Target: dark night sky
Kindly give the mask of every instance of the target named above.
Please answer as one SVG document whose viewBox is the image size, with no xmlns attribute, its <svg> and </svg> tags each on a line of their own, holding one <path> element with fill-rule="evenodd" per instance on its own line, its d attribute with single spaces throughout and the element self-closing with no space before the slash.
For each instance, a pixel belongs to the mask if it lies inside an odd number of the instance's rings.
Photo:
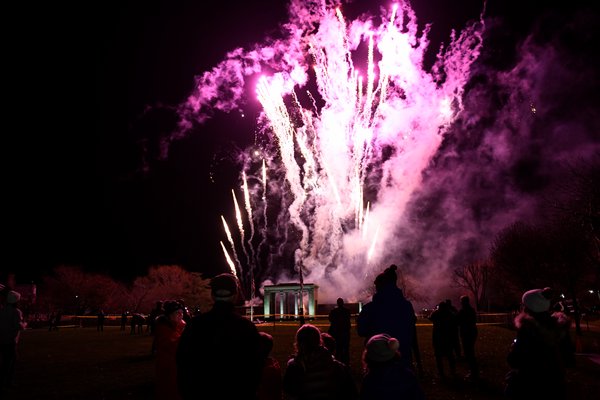
<svg viewBox="0 0 600 400">
<path fill-rule="evenodd" d="M 146 106 L 174 105 L 184 100 L 192 91 L 193 77 L 217 64 L 229 49 L 260 41 L 266 33 L 275 34 L 286 13 L 284 1 L 209 1 L 164 1 L 126 2 L 113 6 L 101 5 L 66 10 L 54 5 L 34 10 L 14 9 L 10 26 L 3 27 L 8 106 L 5 111 L 3 177 L 5 255 L 2 270 L 16 272 L 19 280 L 35 279 L 58 264 L 70 264 L 128 279 L 144 273 L 151 264 L 179 264 L 191 270 L 213 274 L 226 268 L 218 242 L 221 237 L 219 214 L 228 212 L 232 184 L 239 170 L 227 157 L 237 147 L 243 148 L 253 140 L 258 104 L 248 104 L 245 119 L 237 113 L 219 115 L 172 146 L 167 160 L 157 160 L 153 142 L 173 126 L 167 112 L 153 111 L 142 117 Z M 434 22 L 434 41 L 446 36 L 450 26 L 458 26 L 477 15 L 481 1 L 414 1 L 416 16 Z M 522 8 L 519 1 L 488 1 L 488 14 L 502 16 L 508 24 L 504 36 L 496 41 L 500 53 L 510 57 L 510 47 L 527 33 L 536 15 L 548 9 Z M 140 143 L 146 143 L 147 152 L 143 158 Z"/>
</svg>

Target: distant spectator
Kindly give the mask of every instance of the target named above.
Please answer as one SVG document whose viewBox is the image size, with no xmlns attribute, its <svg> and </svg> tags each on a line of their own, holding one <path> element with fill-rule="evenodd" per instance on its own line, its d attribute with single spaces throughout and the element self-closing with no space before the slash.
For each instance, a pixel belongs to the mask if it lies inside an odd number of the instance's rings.
<svg viewBox="0 0 600 400">
<path fill-rule="evenodd" d="M 48 315 L 48 331 L 52 331 L 54 327 L 55 319 L 55 314 L 54 312 L 50 312 Z"/>
<path fill-rule="evenodd" d="M 131 315 L 130 322 L 130 334 L 133 335 L 137 333 L 139 334 L 143 334 L 143 327 L 145 319 L 145 318 L 142 314 L 135 312 Z"/>
<path fill-rule="evenodd" d="M 322 345 L 320 329 L 310 324 L 305 324 L 298 329 L 295 343 L 296 353 L 288 362 L 283 381 L 284 392 L 289 399 L 307 400 L 312 399 L 345 400 L 357 399 L 358 395 L 355 384 L 346 366 L 334 358 Z"/>
<path fill-rule="evenodd" d="M 14 291 L 7 291 L 5 304 L 0 305 L 0 394 L 13 384 L 13 379 L 17 357 L 17 347 L 19 342 L 20 332 L 26 327 L 21 310 L 18 308 L 17 304 L 21 297 L 19 293 Z"/>
<path fill-rule="evenodd" d="M 215 394 L 224 399 L 255 399 L 260 378 L 262 363 L 259 352 L 259 333 L 252 322 L 237 313 L 234 307 L 239 298 L 239 281 L 233 274 L 221 274 L 211 279 L 211 294 L 215 303 L 211 310 L 193 318 L 191 323 L 187 325 L 182 335 L 177 352 L 178 384 L 183 400 L 196 399 L 208 393 Z"/>
<path fill-rule="evenodd" d="M 154 333 L 154 330 L 156 319 L 164 313 L 163 306 L 163 301 L 156 301 L 155 306 L 150 312 L 146 320 L 147 327 L 145 331 L 151 335 L 155 334 Z"/>
<path fill-rule="evenodd" d="M 105 319 L 105 314 L 103 310 L 99 310 L 98 314 L 97 315 L 97 331 L 103 331 Z"/>
<path fill-rule="evenodd" d="M 365 372 L 360 394 L 360 400 L 421 400 L 425 398 L 423 390 L 419 385 L 416 377 L 412 370 L 400 362 L 401 356 L 398 350 L 400 345 L 396 339 L 386 334 L 378 334 L 370 338 L 363 353 L 363 365 Z"/>
<path fill-rule="evenodd" d="M 126 329 L 127 320 L 128 316 L 128 311 L 123 311 L 121 315 L 121 321 L 120 330 L 123 331 Z"/>
<path fill-rule="evenodd" d="M 461 350 L 459 334 L 458 319 L 457 321 L 458 312 L 457 308 L 453 306 L 451 299 L 446 299 L 445 301 L 452 316 L 451 322 L 452 322 L 451 328 L 452 328 L 450 332 L 452 337 L 452 350 L 454 355 L 456 359 L 460 359 L 462 357 Z"/>
<path fill-rule="evenodd" d="M 447 302 L 441 302 L 436 310 L 429 317 L 433 324 L 432 341 L 437 370 L 440 378 L 445 379 L 444 363 L 444 359 L 448 360 L 450 371 L 453 377 L 456 373 L 454 351 L 454 337 L 455 321 Z"/>
<path fill-rule="evenodd" d="M 273 347 L 273 340 L 272 336 L 265 332 L 259 332 L 260 336 L 259 345 L 261 359 L 263 363 L 260 381 L 257 392 L 257 400 L 280 400 L 283 398 L 281 369 L 277 360 L 270 355 Z"/>
<path fill-rule="evenodd" d="M 349 353 L 350 340 L 351 322 L 351 314 L 349 309 L 344 306 L 344 300 L 341 298 L 337 298 L 337 307 L 330 311 L 328 318 L 330 322 L 330 325 L 328 333 L 335 339 L 336 345 L 336 349 L 335 353 L 336 359 L 345 364 L 348 365 L 350 360 Z"/>
<path fill-rule="evenodd" d="M 143 330 L 144 324 L 146 321 L 146 317 L 144 314 L 138 313 L 137 316 L 136 321 L 137 319 L 137 330 L 139 335 L 143 334 Z"/>
<path fill-rule="evenodd" d="M 477 315 L 475 309 L 470 304 L 470 300 L 468 296 L 460 296 L 461 308 L 458 313 L 457 318 L 464 355 L 469 367 L 468 379 L 477 379 L 479 375 L 477 362 L 475 354 L 475 344 L 477 336 Z"/>
<path fill-rule="evenodd" d="M 60 310 L 58 310 L 54 316 L 52 322 L 51 329 L 54 330 L 58 330 L 62 317 L 62 311 Z"/>
<path fill-rule="evenodd" d="M 175 301 L 168 301 L 161 305 L 162 314 L 156 318 L 155 324 L 154 339 L 156 355 L 156 400 L 177 400 L 181 399 L 178 389 L 177 382 L 176 351 L 181 335 L 186 324 L 183 320 L 183 311 L 180 305 Z"/>
</svg>

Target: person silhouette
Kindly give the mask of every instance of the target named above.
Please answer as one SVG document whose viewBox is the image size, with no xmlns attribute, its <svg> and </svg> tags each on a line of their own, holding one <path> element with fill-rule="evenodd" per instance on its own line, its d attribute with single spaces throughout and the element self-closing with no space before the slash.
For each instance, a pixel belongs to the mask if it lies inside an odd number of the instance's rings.
<svg viewBox="0 0 600 400">
<path fill-rule="evenodd" d="M 376 291 L 371 301 L 363 307 L 357 318 L 357 331 L 358 335 L 365 338 L 365 343 L 374 335 L 384 333 L 396 338 L 400 342 L 401 363 L 408 367 L 412 367 L 412 352 L 415 347 L 413 343 L 416 339 L 416 317 L 412 303 L 405 297 L 401 289 L 397 287 L 397 266 L 393 264 L 376 277 L 374 282 Z"/>
<path fill-rule="evenodd" d="M 453 330 L 455 326 L 454 318 L 447 302 L 441 302 L 433 313 L 429 317 L 433 324 L 432 341 L 437 370 L 440 378 L 445 379 L 444 363 L 444 359 L 448 360 L 450 371 L 453 377 L 456 373 L 456 362 L 454 356 L 454 343 Z"/>
<path fill-rule="evenodd" d="M 297 329 L 295 344 L 296 354 L 288 360 L 287 366 L 283 379 L 284 392 L 289 399 L 315 399 L 352 400 L 358 398 L 358 393 L 352 377 L 347 366 L 335 359 L 328 350 L 323 347 L 321 333 L 317 327 L 311 324 L 306 324 Z"/>
<path fill-rule="evenodd" d="M 99 311 L 97 314 L 97 331 L 103 331 L 105 320 L 105 314 L 103 310 L 99 310 Z"/>
<path fill-rule="evenodd" d="M 156 317 L 154 327 L 154 347 L 156 355 L 156 400 L 179 400 L 180 398 L 177 386 L 177 381 L 176 352 L 178 343 L 186 323 L 183 319 L 183 310 L 180 304 L 175 301 L 165 301 L 161 306 L 161 315 Z"/>
<path fill-rule="evenodd" d="M 26 325 L 23 319 L 23 315 L 17 304 L 21 297 L 19 293 L 11 290 L 6 293 L 6 304 L 0 305 L 0 396 L 4 390 L 12 385 L 17 357 L 17 348 L 19 341 L 21 331 L 25 329 Z"/>
<path fill-rule="evenodd" d="M 121 319 L 120 330 L 123 331 L 126 329 L 127 319 L 128 315 L 128 311 L 123 311 L 123 312 L 121 315 Z"/>
<path fill-rule="evenodd" d="M 457 318 L 458 314 L 458 310 L 452 303 L 451 299 L 446 299 L 445 301 L 452 316 L 452 327 L 451 331 L 452 349 L 454 355 L 456 359 L 462 358 L 458 322 Z"/>
<path fill-rule="evenodd" d="M 570 356 L 565 353 L 564 347 L 574 348 L 568 342 L 569 321 L 564 314 L 550 313 L 550 300 L 545 296 L 544 289 L 532 289 L 522 294 L 522 310 L 515 318 L 514 323 L 517 330 L 516 338 L 513 342 L 507 357 L 507 361 L 511 369 L 507 375 L 505 394 L 508 398 L 521 399 L 541 398 L 561 400 L 567 398 L 566 391 L 566 376 L 565 365 Z"/>
<path fill-rule="evenodd" d="M 248 319 L 238 314 L 234 308 L 239 298 L 239 281 L 234 275 L 225 273 L 211 279 L 211 293 L 214 303 L 212 309 L 193 318 L 183 331 L 176 354 L 179 392 L 184 400 L 195 399 L 206 393 L 218 393 L 222 399 L 255 399 L 263 363 L 260 355 L 259 334 L 254 324 Z"/>
<path fill-rule="evenodd" d="M 281 369 L 279 363 L 275 358 L 270 355 L 273 347 L 273 337 L 269 334 L 265 332 L 259 332 L 260 338 L 259 342 L 260 346 L 260 354 L 263 364 L 261 371 L 260 381 L 257 392 L 257 400 L 281 400 L 283 397 L 282 380 Z"/>
<path fill-rule="evenodd" d="M 400 362 L 401 355 L 398 350 L 400 346 L 399 342 L 394 338 L 386 334 L 378 334 L 373 336 L 369 339 L 363 352 L 363 366 L 365 373 L 362 384 L 360 395 L 361 400 L 397 399 L 410 400 L 423 400 L 425 397 L 423 392 L 413 371 Z"/>
<path fill-rule="evenodd" d="M 350 336 L 351 326 L 351 315 L 350 310 L 344 307 L 344 300 L 341 298 L 337 298 L 337 307 L 335 308 L 329 313 L 328 318 L 330 322 L 330 326 L 328 332 L 335 340 L 336 345 L 335 350 L 335 355 L 336 359 L 349 366 L 350 357 L 349 359 Z"/>
<path fill-rule="evenodd" d="M 475 309 L 471 306 L 469 297 L 465 295 L 460 297 L 461 308 L 458 312 L 457 317 L 458 324 L 462 346 L 463 352 L 469 368 L 468 379 L 477 379 L 479 376 L 478 366 L 475 354 L 475 344 L 478 332 L 476 324 L 477 322 L 477 315 Z"/>
</svg>

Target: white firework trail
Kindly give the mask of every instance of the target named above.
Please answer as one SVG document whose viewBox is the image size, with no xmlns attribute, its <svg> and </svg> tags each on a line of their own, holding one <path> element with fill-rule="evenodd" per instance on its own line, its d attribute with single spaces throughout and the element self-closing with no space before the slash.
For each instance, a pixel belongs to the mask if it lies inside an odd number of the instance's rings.
<svg viewBox="0 0 600 400">
<path fill-rule="evenodd" d="M 379 233 L 379 227 L 377 227 L 374 237 L 373 237 L 371 245 L 367 254 L 367 258 L 366 259 L 367 263 L 369 263 L 373 257 L 376 246 Z"/>
<path fill-rule="evenodd" d="M 261 233 L 262 235 L 262 239 L 258 247 L 258 255 L 260 258 L 262 247 L 266 244 L 268 227 L 267 208 L 268 203 L 267 202 L 267 171 L 266 162 L 264 158 L 262 161 L 262 169 L 261 167 L 263 188 L 262 194 L 263 216 L 263 228 Z M 257 261 L 260 262 L 260 260 Z"/>
<path fill-rule="evenodd" d="M 256 260 L 254 249 L 252 243 L 254 236 L 255 232 L 254 227 L 254 222 L 251 203 L 250 202 L 250 197 L 246 174 L 244 170 L 242 173 L 243 189 L 245 206 L 248 217 L 250 228 L 250 236 L 247 242 L 250 249 L 251 256 L 249 259 L 248 269 L 249 269 L 251 292 L 251 299 L 253 299 L 255 294 L 254 271 Z"/>
<path fill-rule="evenodd" d="M 263 186 L 262 201 L 263 199 L 264 224 L 265 228 L 266 228 L 268 224 L 267 217 L 267 196 L 266 198 L 267 192 L 267 172 L 266 163 L 264 159 L 263 158 L 262 165 L 262 176 Z"/>
<path fill-rule="evenodd" d="M 232 273 L 236 276 L 237 276 L 237 272 L 235 268 L 235 266 L 225 246 L 221 240 L 220 242 L 226 261 L 230 268 Z"/>
<path fill-rule="evenodd" d="M 228 239 L 232 248 L 232 251 L 236 262 L 241 272 L 241 264 L 238 256 L 235 247 L 234 241 L 227 223 L 224 217 L 221 214 L 221 217 L 225 232 Z"/>
<path fill-rule="evenodd" d="M 250 258 L 246 249 L 245 237 L 245 233 L 244 229 L 242 216 L 240 208 L 236 198 L 235 191 L 232 189 L 231 191 L 233 199 L 235 211 L 236 219 L 241 238 L 241 246 L 244 254 L 249 266 L 250 264 Z"/>
</svg>

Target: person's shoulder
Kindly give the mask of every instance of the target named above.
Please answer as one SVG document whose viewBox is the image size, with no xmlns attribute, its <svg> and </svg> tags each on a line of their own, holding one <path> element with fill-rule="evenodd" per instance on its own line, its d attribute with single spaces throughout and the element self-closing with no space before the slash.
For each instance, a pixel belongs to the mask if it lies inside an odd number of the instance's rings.
<svg viewBox="0 0 600 400">
<path fill-rule="evenodd" d="M 371 301 L 363 305 L 361 309 L 361 313 L 367 310 L 367 311 L 375 307 L 376 307 L 377 303 L 375 301 Z"/>
<path fill-rule="evenodd" d="M 286 370 L 293 370 L 300 367 L 300 364 L 295 355 L 293 355 L 289 357 L 286 363 Z"/>
<path fill-rule="evenodd" d="M 155 320 L 155 325 L 157 326 L 168 325 L 169 323 L 168 317 L 164 315 L 159 315 Z"/>
</svg>

